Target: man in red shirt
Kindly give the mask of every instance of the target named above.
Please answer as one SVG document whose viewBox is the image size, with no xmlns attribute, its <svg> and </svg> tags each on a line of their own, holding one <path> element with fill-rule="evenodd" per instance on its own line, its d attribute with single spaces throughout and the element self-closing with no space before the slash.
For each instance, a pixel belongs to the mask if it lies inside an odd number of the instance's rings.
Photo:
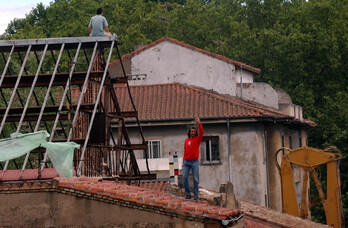
<svg viewBox="0 0 348 228">
<path fill-rule="evenodd" d="M 190 193 L 190 189 L 188 181 L 188 176 L 191 168 L 192 170 L 192 174 L 194 182 L 194 200 L 198 200 L 199 184 L 199 164 L 198 160 L 199 156 L 199 150 L 200 144 L 202 140 L 203 134 L 203 128 L 199 118 L 197 117 L 196 116 L 195 120 L 198 125 L 199 130 L 197 133 L 197 129 L 195 127 L 191 127 L 188 132 L 188 137 L 185 141 L 184 155 L 183 160 L 183 178 L 186 196 L 186 199 L 190 199 L 191 197 Z"/>
</svg>

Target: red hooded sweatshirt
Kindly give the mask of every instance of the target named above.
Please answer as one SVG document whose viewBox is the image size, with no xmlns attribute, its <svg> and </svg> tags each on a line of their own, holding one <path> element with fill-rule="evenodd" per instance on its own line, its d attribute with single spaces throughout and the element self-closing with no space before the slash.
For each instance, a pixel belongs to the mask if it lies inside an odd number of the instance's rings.
<svg viewBox="0 0 348 228">
<path fill-rule="evenodd" d="M 203 128 L 201 123 L 198 125 L 199 129 L 198 136 L 191 138 L 190 137 L 185 140 L 185 147 L 183 160 L 198 160 L 199 156 L 199 150 L 200 144 L 202 140 L 203 134 Z"/>
</svg>

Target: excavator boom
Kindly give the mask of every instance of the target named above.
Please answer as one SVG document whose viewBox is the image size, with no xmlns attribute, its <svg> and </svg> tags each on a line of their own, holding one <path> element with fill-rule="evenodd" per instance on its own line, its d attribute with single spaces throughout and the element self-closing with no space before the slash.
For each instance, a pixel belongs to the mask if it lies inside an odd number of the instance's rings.
<svg viewBox="0 0 348 228">
<path fill-rule="evenodd" d="M 282 157 L 280 171 L 281 176 L 282 198 L 283 212 L 300 217 L 307 218 L 309 214 L 309 210 L 308 205 L 309 205 L 307 191 L 308 174 L 311 173 L 314 180 L 325 210 L 327 224 L 336 228 L 340 227 L 344 227 L 344 222 L 341 195 L 341 190 L 339 166 L 339 160 L 343 158 L 340 153 L 329 153 L 328 150 L 321 150 L 309 147 L 302 147 L 294 150 L 282 148 L 276 152 L 278 152 L 286 150 L 287 152 Z M 293 173 L 293 165 L 295 164 L 302 168 L 303 172 L 302 185 L 301 210 L 299 204 L 296 195 L 296 191 Z M 315 168 L 327 164 L 327 193 L 326 197 L 321 188 L 320 182 L 315 171 Z"/>
</svg>

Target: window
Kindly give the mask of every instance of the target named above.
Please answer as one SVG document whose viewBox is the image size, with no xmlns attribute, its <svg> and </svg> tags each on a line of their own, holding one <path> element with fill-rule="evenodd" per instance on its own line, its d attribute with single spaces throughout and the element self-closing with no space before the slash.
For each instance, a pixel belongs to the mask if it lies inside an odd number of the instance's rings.
<svg viewBox="0 0 348 228">
<path fill-rule="evenodd" d="M 145 142 L 147 142 L 148 150 L 148 158 L 151 159 L 157 158 L 161 158 L 161 145 L 160 140 L 149 140 Z M 144 160 L 146 158 L 145 151 L 143 152 L 143 156 Z"/>
<path fill-rule="evenodd" d="M 201 155 L 201 162 L 204 163 L 220 163 L 219 146 L 219 137 L 217 136 L 204 136 L 200 147 Z"/>
</svg>

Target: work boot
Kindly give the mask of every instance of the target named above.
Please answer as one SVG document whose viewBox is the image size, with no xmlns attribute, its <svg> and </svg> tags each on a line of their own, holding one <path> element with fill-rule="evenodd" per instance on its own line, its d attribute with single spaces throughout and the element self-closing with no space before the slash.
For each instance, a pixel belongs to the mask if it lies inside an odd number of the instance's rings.
<svg viewBox="0 0 348 228">
<path fill-rule="evenodd" d="M 191 196 L 190 195 L 186 195 L 185 199 L 191 199 Z"/>
</svg>

